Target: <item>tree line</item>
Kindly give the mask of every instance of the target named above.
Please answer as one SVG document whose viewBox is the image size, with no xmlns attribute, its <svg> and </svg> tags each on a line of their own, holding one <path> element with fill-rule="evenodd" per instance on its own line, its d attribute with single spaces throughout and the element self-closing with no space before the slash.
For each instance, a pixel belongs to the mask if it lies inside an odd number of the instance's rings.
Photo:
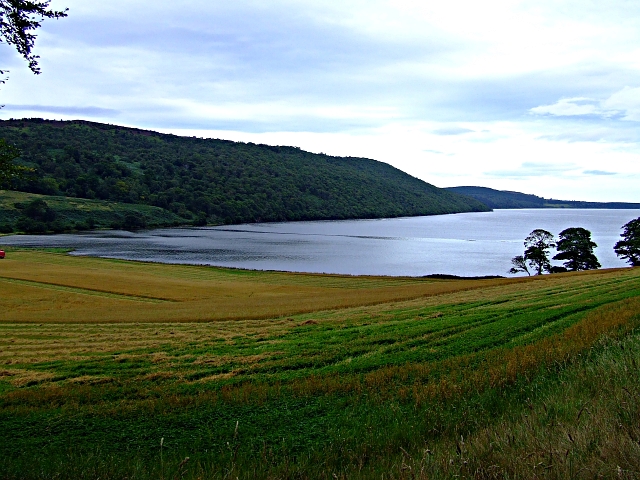
<svg viewBox="0 0 640 480">
<path fill-rule="evenodd" d="M 532 270 L 537 276 L 546 273 L 559 273 L 569 271 L 579 271 L 597 269 L 601 266 L 593 250 L 598 246 L 591 238 L 591 232 L 581 227 L 571 227 L 560 232 L 557 243 L 552 233 L 542 229 L 535 229 L 526 237 L 524 242 L 525 250 L 523 255 L 518 255 L 512 258 L 512 266 L 508 273 L 515 274 L 523 272 L 531 275 Z M 625 260 L 633 266 L 640 266 L 640 217 L 623 225 L 622 239 L 615 244 L 614 250 L 619 257 Z M 563 261 L 563 266 L 552 266 L 551 260 Z M 550 259 L 550 251 L 554 247 L 558 253 Z"/>
</svg>

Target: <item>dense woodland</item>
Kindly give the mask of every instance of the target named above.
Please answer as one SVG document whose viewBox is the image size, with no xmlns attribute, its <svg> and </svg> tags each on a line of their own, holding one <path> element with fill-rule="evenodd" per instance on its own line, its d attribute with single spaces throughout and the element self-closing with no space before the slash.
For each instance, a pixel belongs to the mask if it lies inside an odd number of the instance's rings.
<svg viewBox="0 0 640 480">
<path fill-rule="evenodd" d="M 52 121 L 29 119 L 0 121 L 0 136 L 23 151 L 17 163 L 34 169 L 30 175 L 15 182 L 13 189 L 24 192 L 157 206 L 200 224 L 226 224 L 246 222 L 325 219 L 371 218 L 423 215 L 489 210 L 480 202 L 430 185 L 382 162 L 360 158 L 346 158 L 310 153 L 294 147 L 260 145 L 210 139 L 191 138 L 83 121 Z"/>
<path fill-rule="evenodd" d="M 462 186 L 460 187 L 450 187 L 445 190 L 474 198 L 493 209 L 545 208 L 591 208 L 614 209 L 640 209 L 640 203 L 610 202 L 590 202 L 566 200 L 547 199 L 534 195 L 508 191 L 502 191 L 484 187 L 472 186 Z"/>
</svg>

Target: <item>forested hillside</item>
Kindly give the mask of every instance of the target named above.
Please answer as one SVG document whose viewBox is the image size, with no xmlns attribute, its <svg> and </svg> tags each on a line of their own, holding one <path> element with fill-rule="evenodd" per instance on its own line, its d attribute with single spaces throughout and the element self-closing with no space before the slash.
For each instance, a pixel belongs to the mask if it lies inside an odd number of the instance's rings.
<svg viewBox="0 0 640 480">
<path fill-rule="evenodd" d="M 35 169 L 34 175 L 15 184 L 14 189 L 26 192 L 151 205 L 160 207 L 200 223 L 234 223 L 264 221 L 365 218 L 425 215 L 488 210 L 481 202 L 434 187 L 384 163 L 362 158 L 344 158 L 306 152 L 298 148 L 249 144 L 219 140 L 182 137 L 123 127 L 80 121 L 52 121 L 30 119 L 0 121 L 0 136 L 24 152 L 18 162 Z"/>
<path fill-rule="evenodd" d="M 450 187 L 444 189 L 450 192 L 468 196 L 481 202 L 493 209 L 545 208 L 588 208 L 611 209 L 640 209 L 640 203 L 610 202 L 592 202 L 565 200 L 547 199 L 534 195 L 510 191 L 502 191 L 484 187 L 472 186 L 461 186 L 459 187 Z"/>
</svg>

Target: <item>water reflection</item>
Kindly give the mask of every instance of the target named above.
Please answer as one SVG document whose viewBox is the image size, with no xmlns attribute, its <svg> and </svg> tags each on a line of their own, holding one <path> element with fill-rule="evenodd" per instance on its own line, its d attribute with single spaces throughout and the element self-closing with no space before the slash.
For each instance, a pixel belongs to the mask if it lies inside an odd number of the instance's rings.
<svg viewBox="0 0 640 480">
<path fill-rule="evenodd" d="M 437 216 L 374 220 L 301 222 L 193 228 L 162 229 L 142 232 L 104 231 L 46 236 L 9 236 L 0 239 L 2 245 L 73 248 L 73 254 L 157 262 L 224 266 L 253 269 L 372 275 L 405 275 L 416 276 L 440 273 L 465 276 L 504 275 L 510 266 L 510 258 L 523 252 L 523 239 L 535 228 L 543 228 L 555 234 L 568 227 L 579 226 L 589 229 L 599 247 L 595 252 L 604 268 L 624 266 L 612 250 L 619 237 L 622 225 L 640 216 L 640 210 L 547 210 L 527 209 Z"/>
</svg>

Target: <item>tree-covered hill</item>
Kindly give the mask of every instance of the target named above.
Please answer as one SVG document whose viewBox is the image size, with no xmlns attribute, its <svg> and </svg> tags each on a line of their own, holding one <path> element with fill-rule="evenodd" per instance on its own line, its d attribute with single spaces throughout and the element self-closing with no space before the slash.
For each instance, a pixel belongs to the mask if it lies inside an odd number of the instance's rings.
<svg viewBox="0 0 640 480">
<path fill-rule="evenodd" d="M 306 152 L 298 148 L 185 137 L 83 121 L 52 121 L 37 119 L 0 121 L 0 136 L 23 151 L 18 163 L 34 168 L 36 172 L 29 178 L 17 182 L 13 189 L 34 193 L 152 205 L 166 209 L 180 216 L 205 223 L 233 223 L 263 221 L 369 218 L 426 215 L 489 210 L 482 202 L 437 188 L 384 163 L 368 159 L 336 157 Z"/>
<path fill-rule="evenodd" d="M 477 200 L 485 204 L 492 209 L 547 208 L 588 208 L 611 209 L 640 209 L 640 203 L 610 202 L 592 202 L 565 200 L 547 199 L 534 195 L 510 191 L 505 191 L 497 190 L 485 187 L 471 186 L 461 186 L 459 187 L 450 187 L 444 189 L 450 192 L 468 196 Z"/>
</svg>

